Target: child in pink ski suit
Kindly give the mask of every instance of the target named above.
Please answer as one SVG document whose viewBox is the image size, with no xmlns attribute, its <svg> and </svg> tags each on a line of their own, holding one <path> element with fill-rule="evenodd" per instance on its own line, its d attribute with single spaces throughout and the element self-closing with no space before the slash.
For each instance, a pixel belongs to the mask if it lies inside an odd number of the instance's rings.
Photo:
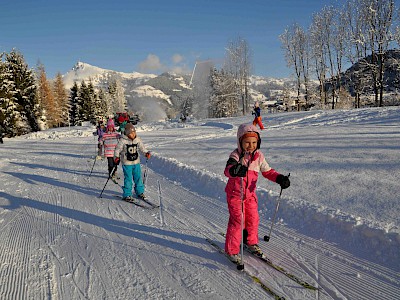
<svg viewBox="0 0 400 300">
<path fill-rule="evenodd" d="M 260 149 L 261 140 L 259 130 L 254 125 L 248 124 L 243 124 L 239 126 L 237 134 L 237 148 L 230 155 L 224 171 L 225 176 L 229 177 L 225 190 L 227 196 L 227 200 L 229 213 L 229 220 L 226 234 L 225 251 L 233 262 L 240 263 L 240 259 L 239 254 L 242 234 L 241 229 L 241 212 L 242 198 L 243 196 L 244 216 L 244 231 L 247 231 L 247 245 L 252 252 L 261 255 L 263 254 L 258 245 L 258 227 L 259 223 L 258 206 L 258 201 L 256 193 L 256 185 L 258 177 L 258 173 L 261 172 L 262 176 L 270 180 L 279 184 L 284 189 L 290 186 L 290 182 L 288 177 L 280 174 L 270 167 Z M 241 185 L 243 179 L 243 188 Z"/>
</svg>

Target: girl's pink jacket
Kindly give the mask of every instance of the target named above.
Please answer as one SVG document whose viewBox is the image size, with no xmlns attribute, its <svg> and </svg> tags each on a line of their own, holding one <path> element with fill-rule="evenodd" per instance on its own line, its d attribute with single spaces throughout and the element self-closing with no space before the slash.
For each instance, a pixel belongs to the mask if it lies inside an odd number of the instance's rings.
<svg viewBox="0 0 400 300">
<path fill-rule="evenodd" d="M 118 133 L 114 132 L 106 132 L 108 133 L 104 133 L 102 138 L 101 139 L 104 145 L 104 156 L 107 157 L 113 157 L 114 155 L 114 151 L 116 147 L 121 136 Z"/>
<path fill-rule="evenodd" d="M 259 150 L 257 150 L 252 154 L 246 153 L 240 161 L 243 165 L 248 166 L 247 176 L 243 178 L 244 198 L 250 197 L 251 195 L 255 194 L 257 179 L 258 181 L 258 175 L 261 171 L 262 176 L 276 183 L 276 177 L 280 174 L 270 167 L 265 158 L 263 153 Z M 225 176 L 229 177 L 225 190 L 228 196 L 236 196 L 240 198 L 241 192 L 240 193 L 241 185 L 241 177 L 232 177 L 229 173 L 229 169 L 234 165 L 227 165 L 224 171 Z M 234 158 L 239 163 L 240 155 L 237 149 L 230 154 L 230 158 Z"/>
</svg>

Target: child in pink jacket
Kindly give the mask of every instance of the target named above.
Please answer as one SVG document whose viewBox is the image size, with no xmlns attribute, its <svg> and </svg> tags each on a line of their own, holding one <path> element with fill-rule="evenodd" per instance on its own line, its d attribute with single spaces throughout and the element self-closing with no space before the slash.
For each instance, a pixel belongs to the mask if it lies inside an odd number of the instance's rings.
<svg viewBox="0 0 400 300">
<path fill-rule="evenodd" d="M 104 147 L 104 156 L 107 157 L 108 165 L 108 172 L 111 179 L 116 183 L 117 183 L 117 175 L 116 177 L 117 166 L 114 161 L 114 152 L 119 140 L 122 137 L 116 132 L 115 131 L 115 127 L 113 119 L 109 119 L 107 123 L 107 131 L 102 136 L 101 141 Z"/>
<path fill-rule="evenodd" d="M 244 216 L 244 231 L 247 231 L 247 241 L 245 241 L 250 251 L 258 255 L 263 255 L 262 251 L 258 245 L 258 227 L 259 223 L 258 206 L 258 201 L 256 193 L 256 185 L 259 172 L 266 178 L 279 184 L 284 189 L 290 186 L 289 178 L 279 173 L 270 167 L 260 149 L 261 140 L 259 130 L 254 125 L 248 124 L 243 124 L 239 126 L 237 134 L 237 148 L 230 155 L 224 171 L 225 176 L 229 177 L 225 190 L 227 196 L 227 200 L 229 213 L 229 220 L 226 234 L 225 251 L 233 262 L 240 264 L 241 263 L 239 254 L 242 234 L 241 229 L 241 209 L 242 201 L 241 197 L 243 194 Z M 241 191 L 241 182 L 243 179 L 243 191 Z"/>
</svg>

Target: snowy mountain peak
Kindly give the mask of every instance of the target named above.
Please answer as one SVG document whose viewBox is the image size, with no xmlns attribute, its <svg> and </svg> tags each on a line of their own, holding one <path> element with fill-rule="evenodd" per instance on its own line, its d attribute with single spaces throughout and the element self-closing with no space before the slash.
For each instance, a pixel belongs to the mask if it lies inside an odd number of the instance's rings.
<svg viewBox="0 0 400 300">
<path fill-rule="evenodd" d="M 79 61 L 72 67 L 72 71 L 77 72 L 83 72 L 98 73 L 102 73 L 106 71 L 109 72 L 111 71 L 98 67 L 94 66 L 84 62 Z"/>
<path fill-rule="evenodd" d="M 72 69 L 72 70 L 76 70 L 75 71 L 80 69 L 84 69 L 85 67 L 85 63 L 83 62 L 78 61 Z"/>
<path fill-rule="evenodd" d="M 119 79 L 129 79 L 140 80 L 145 81 L 152 78 L 157 77 L 157 75 L 151 74 L 144 74 L 136 72 L 128 73 L 120 72 L 112 70 L 102 68 L 80 61 L 78 61 L 72 68 L 70 71 L 63 75 L 63 80 L 66 88 L 68 89 L 72 87 L 75 82 L 87 81 L 91 80 L 94 85 L 101 86 L 112 77 Z"/>
</svg>

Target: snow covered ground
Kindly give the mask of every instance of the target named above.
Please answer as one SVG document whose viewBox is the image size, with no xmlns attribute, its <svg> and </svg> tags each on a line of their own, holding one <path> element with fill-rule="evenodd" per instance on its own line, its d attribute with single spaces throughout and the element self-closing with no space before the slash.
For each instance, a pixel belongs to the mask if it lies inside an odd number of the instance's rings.
<svg viewBox="0 0 400 300">
<path fill-rule="evenodd" d="M 162 203 L 161 209 L 147 210 L 122 201 L 114 195 L 121 194 L 120 187 L 110 181 L 99 199 L 107 177 L 106 161 L 97 161 L 93 166 L 96 147 L 93 127 L 71 127 L 30 134 L 19 138 L 5 139 L 0 148 L 0 299 L 270 299 L 269 295 L 205 241 L 209 237 L 222 246 L 224 240 L 219 233 L 225 231 L 228 217 L 224 191 L 226 179 L 222 173 L 230 152 L 236 147 L 236 129 L 239 124 L 251 121 L 249 117 L 212 119 L 183 124 L 171 122 L 138 124 L 138 133 L 154 154 L 148 163 L 147 193 L 153 201 Z M 263 131 L 261 148 L 272 167 L 284 174 L 290 173 L 291 187 L 283 191 L 277 220 L 269 242 L 262 241 L 263 236 L 269 233 L 273 213 L 280 190 L 278 185 L 260 177 L 258 184 L 260 220 L 260 246 L 273 261 L 302 279 L 322 287 L 319 292 L 307 291 L 277 271 L 245 254 L 245 269 L 257 276 L 286 299 L 399 299 L 400 288 L 400 107 L 336 111 L 317 111 L 263 115 L 267 130 Z"/>
</svg>

